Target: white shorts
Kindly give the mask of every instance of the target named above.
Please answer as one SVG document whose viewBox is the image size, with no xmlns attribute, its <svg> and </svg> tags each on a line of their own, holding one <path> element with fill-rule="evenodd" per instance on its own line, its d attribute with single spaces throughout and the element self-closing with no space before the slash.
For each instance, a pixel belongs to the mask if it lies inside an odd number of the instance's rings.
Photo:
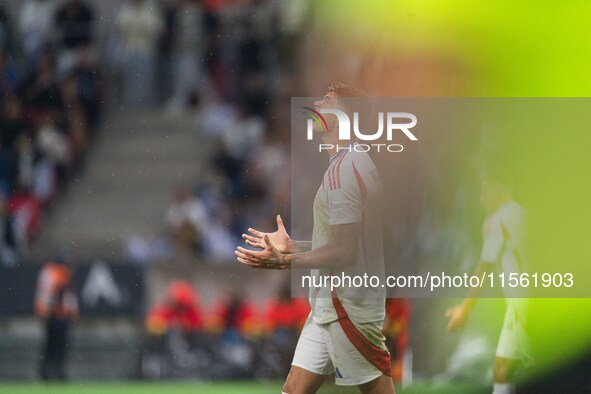
<svg viewBox="0 0 591 394">
<path fill-rule="evenodd" d="M 335 381 L 337 385 L 346 386 L 356 386 L 367 383 L 381 376 L 383 372 L 366 358 L 362 353 L 349 339 L 338 321 L 325 324 L 319 324 L 309 318 L 305 325 L 298 341 L 293 360 L 292 365 L 320 375 L 335 375 Z M 356 325 L 365 338 L 371 336 L 376 343 L 375 338 L 381 338 L 381 345 L 367 345 L 365 350 L 367 351 L 367 346 L 378 348 L 375 353 L 386 352 L 386 355 L 381 353 L 382 368 L 385 368 L 385 356 L 389 365 L 389 355 L 385 345 L 385 339 L 381 333 L 382 327 L 382 321 Z M 360 348 L 364 344 L 358 344 Z"/>
<path fill-rule="evenodd" d="M 519 317 L 519 301 L 511 299 L 507 299 L 507 308 L 495 356 L 504 358 L 522 361 L 525 365 L 532 362 L 532 356 L 528 346 L 529 340 L 525 329 Z"/>
</svg>

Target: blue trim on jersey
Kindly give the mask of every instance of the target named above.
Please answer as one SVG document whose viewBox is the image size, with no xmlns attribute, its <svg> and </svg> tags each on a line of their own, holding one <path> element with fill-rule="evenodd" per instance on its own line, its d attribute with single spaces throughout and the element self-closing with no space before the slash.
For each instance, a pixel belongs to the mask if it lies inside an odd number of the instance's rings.
<svg viewBox="0 0 591 394">
<path fill-rule="evenodd" d="M 335 375 L 339 378 L 343 378 L 343 376 L 338 369 L 339 368 L 335 368 Z"/>
<path fill-rule="evenodd" d="M 329 162 L 329 165 L 333 163 L 336 159 L 346 152 L 350 150 L 350 147 L 355 145 L 358 143 L 356 142 L 353 143 L 349 145 L 345 148 L 339 150 L 336 155 L 331 158 Z"/>
</svg>

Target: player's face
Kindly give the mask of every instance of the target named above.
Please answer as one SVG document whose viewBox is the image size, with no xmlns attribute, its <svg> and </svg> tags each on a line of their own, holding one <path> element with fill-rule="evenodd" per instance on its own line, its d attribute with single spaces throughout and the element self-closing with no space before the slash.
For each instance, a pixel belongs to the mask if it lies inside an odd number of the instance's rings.
<svg viewBox="0 0 591 394">
<path fill-rule="evenodd" d="M 323 109 L 332 109 L 337 108 L 337 97 L 336 93 L 332 92 L 328 92 L 319 100 L 314 103 L 314 108 L 317 112 Z M 336 124 L 337 120 L 336 116 L 329 114 L 323 114 L 324 117 L 327 123 L 328 127 L 328 131 L 332 130 Z M 314 122 L 313 131 L 317 133 L 327 132 L 327 130 L 324 130 L 321 126 Z"/>
</svg>

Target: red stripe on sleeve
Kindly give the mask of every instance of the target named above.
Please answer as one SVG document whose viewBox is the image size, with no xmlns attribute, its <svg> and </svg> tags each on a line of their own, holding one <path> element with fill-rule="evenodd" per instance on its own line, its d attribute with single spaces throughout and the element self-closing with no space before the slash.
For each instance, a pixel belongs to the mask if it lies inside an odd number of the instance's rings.
<svg viewBox="0 0 591 394">
<path fill-rule="evenodd" d="M 345 152 L 336 165 L 337 181 L 337 188 L 341 189 L 340 188 L 341 186 L 340 177 L 340 170 L 341 164 L 344 158 L 347 154 L 349 152 Z"/>
<path fill-rule="evenodd" d="M 337 181 L 335 169 L 336 169 L 336 165 L 340 159 L 338 159 L 332 164 L 331 168 L 331 172 L 333 181 L 333 189 L 336 189 L 337 187 Z"/>
</svg>

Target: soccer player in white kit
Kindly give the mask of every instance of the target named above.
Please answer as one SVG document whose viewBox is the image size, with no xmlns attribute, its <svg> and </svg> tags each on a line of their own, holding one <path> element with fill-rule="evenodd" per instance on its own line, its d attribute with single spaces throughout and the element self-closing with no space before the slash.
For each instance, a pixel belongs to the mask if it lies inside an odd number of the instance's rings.
<svg viewBox="0 0 591 394">
<path fill-rule="evenodd" d="M 485 273 L 495 271 L 495 265 L 499 264 L 500 272 L 504 272 L 507 279 L 511 273 L 520 274 L 524 272 L 526 259 L 524 247 L 526 210 L 514 201 L 511 190 L 507 187 L 502 173 L 492 173 L 482 183 L 480 200 L 488 212 L 483 228 L 483 245 L 479 263 L 474 274 L 480 277 Z M 493 369 L 493 377 L 494 385 L 493 394 L 510 394 L 515 393 L 514 376 L 517 369 L 524 363 L 531 361 L 531 353 L 528 349 L 528 343 L 525 326 L 524 299 L 515 297 L 524 296 L 517 290 L 509 290 L 505 284 L 504 293 L 507 306 L 502 329 L 496 351 Z M 446 316 L 450 318 L 448 328 L 452 331 L 462 328 L 466 321 L 473 307 L 480 292 L 480 288 L 471 288 L 463 303 L 447 310 Z"/>
<path fill-rule="evenodd" d="M 354 142 L 345 149 L 329 151 L 330 163 L 314 200 L 314 222 L 312 245 L 290 239 L 279 215 L 277 219 L 278 229 L 275 233 L 265 233 L 249 228 L 250 235 L 243 235 L 248 245 L 260 249 L 255 251 L 240 247 L 235 251 L 238 261 L 254 268 L 275 269 L 310 268 L 312 277 L 320 278 L 338 273 L 351 276 L 367 273 L 383 277 L 384 261 L 380 217 L 382 183 L 375 166 L 368 153 L 355 151 Z M 311 312 L 298 341 L 291 369 L 281 392 L 292 394 L 315 394 L 329 375 L 334 375 L 337 385 L 358 387 L 363 394 L 394 394 L 395 390 L 391 375 L 390 358 L 382 331 L 385 314 L 385 289 L 380 286 L 373 288 L 338 287 L 331 292 L 331 288 L 310 286 Z M 344 109 L 341 97 L 364 97 L 362 91 L 344 84 L 331 85 L 323 98 L 314 103 L 315 110 L 328 109 Z M 338 122 L 336 117 L 326 115 L 325 119 L 328 125 L 326 129 L 315 126 L 314 131 L 321 134 L 323 143 L 344 147 L 348 144 L 338 140 Z"/>
</svg>

